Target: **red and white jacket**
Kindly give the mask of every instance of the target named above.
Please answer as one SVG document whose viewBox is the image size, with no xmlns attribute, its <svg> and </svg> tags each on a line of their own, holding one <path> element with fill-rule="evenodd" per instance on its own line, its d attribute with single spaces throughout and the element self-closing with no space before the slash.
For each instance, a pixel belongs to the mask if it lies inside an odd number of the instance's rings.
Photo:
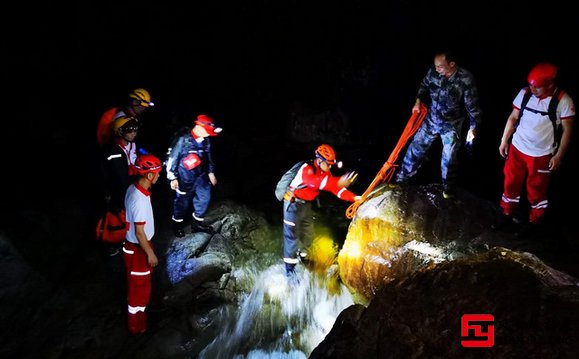
<svg viewBox="0 0 579 359">
<path fill-rule="evenodd" d="M 350 202 L 354 202 L 355 194 L 344 187 L 342 188 L 338 186 L 339 177 L 332 176 L 331 172 L 323 172 L 314 161 L 314 164 L 306 162 L 302 166 L 290 184 L 289 187 L 295 197 L 307 201 L 312 201 L 319 195 L 319 191 L 322 190 L 330 192 L 340 199 Z"/>
</svg>

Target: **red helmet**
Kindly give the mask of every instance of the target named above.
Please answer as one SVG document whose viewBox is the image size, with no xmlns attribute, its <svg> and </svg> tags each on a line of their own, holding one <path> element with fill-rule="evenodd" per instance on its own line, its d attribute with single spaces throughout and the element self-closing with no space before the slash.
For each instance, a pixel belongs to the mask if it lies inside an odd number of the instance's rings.
<svg viewBox="0 0 579 359">
<path fill-rule="evenodd" d="M 321 159 L 328 163 L 328 164 L 332 165 L 336 163 L 336 157 L 334 149 L 330 146 L 326 144 L 322 144 L 316 149 L 315 153 L 316 157 Z"/>
<path fill-rule="evenodd" d="M 222 128 L 216 126 L 212 118 L 206 115 L 203 115 L 203 114 L 198 116 L 196 122 L 195 120 L 195 124 L 200 126 L 204 128 L 210 136 L 215 136 L 222 131 Z"/>
<path fill-rule="evenodd" d="M 150 172 L 157 173 L 162 170 L 162 163 L 158 158 L 153 155 L 149 154 L 139 155 L 136 160 L 134 166 L 136 169 L 138 174 L 143 175 Z"/>
<path fill-rule="evenodd" d="M 557 74 L 557 67 L 549 63 L 540 63 L 535 66 L 530 72 L 528 76 L 528 83 L 534 87 L 543 87 L 554 80 Z"/>
</svg>

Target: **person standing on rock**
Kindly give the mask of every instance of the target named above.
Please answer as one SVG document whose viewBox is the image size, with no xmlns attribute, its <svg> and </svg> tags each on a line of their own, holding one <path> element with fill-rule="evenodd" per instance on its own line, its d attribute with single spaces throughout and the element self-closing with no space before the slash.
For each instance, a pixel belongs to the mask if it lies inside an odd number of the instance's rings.
<svg viewBox="0 0 579 359">
<path fill-rule="evenodd" d="M 549 205 L 548 190 L 552 171 L 558 170 L 563 162 L 564 156 L 571 142 L 572 125 L 575 114 L 574 102 L 568 94 L 556 86 L 557 67 L 549 63 L 540 63 L 531 69 L 527 79 L 529 86 L 521 89 L 512 103 L 513 109 L 506 122 L 498 153 L 506 159 L 504 166 L 504 190 L 499 204 L 503 213 L 491 227 L 497 231 L 513 224 L 513 217 L 518 209 L 523 186 L 525 186 L 527 198 L 530 205 L 529 222 L 522 226 L 517 234 L 520 238 L 535 235 Z"/>
<path fill-rule="evenodd" d="M 215 166 L 213 162 L 210 136 L 216 136 L 223 130 L 216 126 L 212 118 L 203 114 L 198 116 L 192 129 L 178 138 L 174 146 L 169 148 L 166 164 L 167 178 L 170 182 L 170 186 L 176 193 L 173 205 L 172 219 L 174 235 L 179 238 L 184 236 L 183 222 L 190 211 L 191 213 L 191 232 L 197 231 L 213 233 L 213 228 L 203 223 L 205 214 L 209 206 L 211 198 L 211 187 L 217 185 L 217 179 L 215 175 Z"/>
<path fill-rule="evenodd" d="M 283 251 L 286 274 L 289 278 L 294 274 L 296 264 L 307 256 L 305 249 L 310 245 L 314 235 L 314 224 L 313 211 L 310 203 L 317 198 L 321 189 L 330 192 L 340 199 L 350 202 L 357 201 L 361 198 L 347 189 L 357 175 L 353 171 L 337 178 L 331 174 L 331 168 L 336 162 L 336 155 L 334 149 L 326 144 L 322 144 L 315 150 L 315 159 L 303 163 L 290 183 L 283 198 L 283 229 L 284 247 Z"/>
<path fill-rule="evenodd" d="M 151 297 L 151 281 L 152 269 L 158 265 L 159 261 L 154 251 L 151 241 L 155 233 L 155 227 L 150 189 L 158 181 L 162 167 L 161 161 L 153 155 L 148 154 L 137 157 L 134 166 L 139 176 L 136 182 L 130 185 L 125 196 L 126 219 L 128 227 L 126 238 L 123 247 L 124 259 L 127 273 L 128 329 L 133 334 L 140 334 L 145 332 L 147 328 L 147 321 L 146 310 Z"/>
<path fill-rule="evenodd" d="M 470 144 L 476 136 L 477 128 L 481 122 L 482 112 L 479 105 L 478 92 L 473 75 L 468 71 L 458 65 L 449 51 L 437 53 L 434 57 L 434 64 L 428 71 L 420 85 L 412 112 L 419 112 L 423 103 L 429 103 L 428 112 L 423 122 L 408 147 L 395 180 L 399 184 L 407 183 L 410 179 L 416 175 L 434 141 L 439 137 L 442 141 L 441 176 L 443 187 L 443 197 L 447 199 L 455 196 L 458 168 L 458 155 L 461 144 L 462 130 L 464 121 L 468 116 L 469 126 L 466 142 Z"/>
</svg>

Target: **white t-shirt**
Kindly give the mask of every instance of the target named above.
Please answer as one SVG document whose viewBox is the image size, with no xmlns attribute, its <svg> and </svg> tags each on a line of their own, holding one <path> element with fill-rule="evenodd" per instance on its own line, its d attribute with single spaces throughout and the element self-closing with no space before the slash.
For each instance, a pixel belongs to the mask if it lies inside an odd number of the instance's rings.
<svg viewBox="0 0 579 359">
<path fill-rule="evenodd" d="M 135 244 L 139 243 L 135 233 L 135 224 L 144 224 L 144 231 L 149 242 L 155 233 L 154 217 L 151 202 L 150 192 L 148 190 L 137 184 L 131 184 L 127 189 L 125 197 L 126 220 L 129 225 L 126 237 L 128 241 Z"/>
<path fill-rule="evenodd" d="M 519 123 L 513 136 L 512 143 L 515 147 L 523 153 L 530 156 L 537 157 L 555 153 L 556 147 L 554 147 L 555 140 L 553 126 L 548 114 L 535 113 L 527 109 L 532 109 L 547 113 L 552 96 L 541 99 L 533 95 L 531 95 Z M 571 117 L 575 116 L 575 112 L 573 100 L 565 92 L 560 100 L 556 110 L 557 120 L 557 126 L 561 126 L 561 121 Z M 515 108 L 520 109 L 526 88 L 522 88 L 512 103 Z"/>
</svg>

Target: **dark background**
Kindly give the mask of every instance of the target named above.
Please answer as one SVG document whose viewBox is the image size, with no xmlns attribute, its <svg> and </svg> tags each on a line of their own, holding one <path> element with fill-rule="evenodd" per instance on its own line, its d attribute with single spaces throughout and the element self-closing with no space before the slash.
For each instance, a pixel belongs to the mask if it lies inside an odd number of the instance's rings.
<svg viewBox="0 0 579 359">
<path fill-rule="evenodd" d="M 393 149 L 410 114 L 418 84 L 433 61 L 434 52 L 445 47 L 455 52 L 459 64 L 473 73 L 478 83 L 484 118 L 474 156 L 463 155 L 462 186 L 495 203 L 502 192 L 502 159 L 498 154 L 499 140 L 515 94 L 525 84 L 528 71 L 538 61 L 551 61 L 559 67 L 559 85 L 576 99 L 578 95 L 577 57 L 575 48 L 578 15 L 561 3 L 536 6 L 521 1 L 447 2 L 393 1 L 375 2 L 335 1 L 331 2 L 295 1 L 208 2 L 164 3 L 149 1 L 114 3 L 87 1 L 69 7 L 44 2 L 15 4 L 2 23 L 5 87 L 3 152 L 7 162 L 4 204 L 7 209 L 41 206 L 55 196 L 68 196 L 89 200 L 97 196 L 95 127 L 102 111 L 122 103 L 130 90 L 139 86 L 149 90 L 157 106 L 145 115 L 139 137 L 158 157 L 163 157 L 173 132 L 201 113 L 211 114 L 225 130 L 214 142 L 220 183 L 215 192 L 216 197 L 237 199 L 257 207 L 277 205 L 272 192 L 278 177 L 297 160 L 310 157 L 317 143 L 300 143 L 290 140 L 286 128 L 290 114 L 297 106 L 316 111 L 339 108 L 350 118 L 349 145 L 337 146 L 338 156 L 363 174 L 353 189 L 361 194 Z M 577 195 L 571 174 L 577 157 L 574 144 L 562 169 L 554 176 L 555 186 L 551 206 L 572 205 Z M 420 174 L 419 182 L 439 182 L 438 153 Z"/>
</svg>

